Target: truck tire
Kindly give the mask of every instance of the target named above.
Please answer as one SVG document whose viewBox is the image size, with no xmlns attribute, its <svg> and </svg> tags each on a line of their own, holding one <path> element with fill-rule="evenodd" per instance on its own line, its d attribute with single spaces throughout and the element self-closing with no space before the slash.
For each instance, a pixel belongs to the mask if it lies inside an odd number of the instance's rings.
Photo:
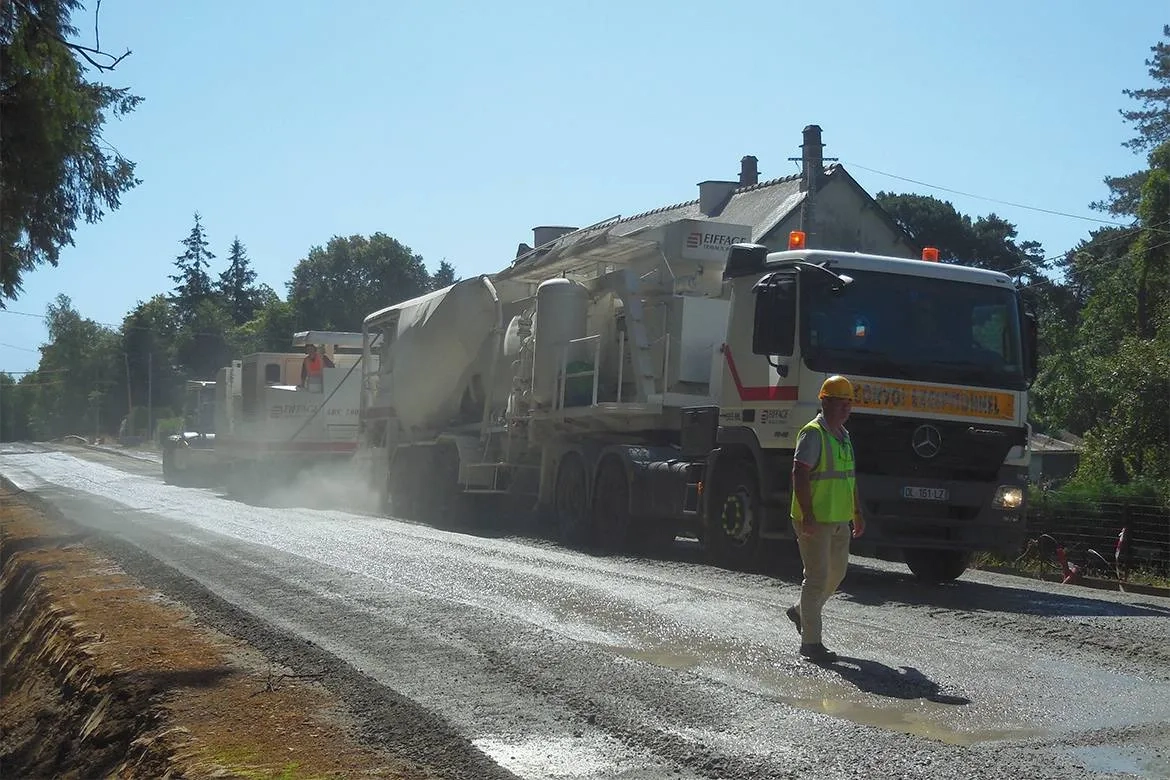
<svg viewBox="0 0 1170 780">
<path fill-rule="evenodd" d="M 459 482 L 459 472 L 460 466 L 458 449 L 454 443 L 444 443 L 436 446 L 430 454 L 429 465 L 426 472 L 429 476 L 426 488 L 428 492 L 428 522 L 445 529 L 454 529 L 466 525 L 471 519 L 469 496 L 462 489 Z"/>
<path fill-rule="evenodd" d="M 179 486 L 186 486 L 189 481 L 189 475 L 183 467 L 183 453 L 178 452 L 179 448 L 188 446 L 182 442 L 169 441 L 164 443 L 163 454 L 163 471 L 164 481 L 168 484 Z"/>
<path fill-rule="evenodd" d="M 711 499 L 710 513 L 704 538 L 712 562 L 718 565 L 739 570 L 752 571 L 759 565 L 761 542 L 759 536 L 762 511 L 758 477 L 753 463 L 743 458 L 718 465 L 715 480 L 715 492 Z"/>
<path fill-rule="evenodd" d="M 677 532 L 674 520 L 634 515 L 630 512 L 631 487 L 625 466 L 619 457 L 608 456 L 603 459 L 594 483 L 593 500 L 594 526 L 600 545 L 613 551 L 649 555 L 663 554 L 673 545 Z"/>
<path fill-rule="evenodd" d="M 164 482 L 168 484 L 175 484 L 176 471 L 174 461 L 173 448 L 169 442 L 163 444 L 162 459 L 162 466 Z"/>
<path fill-rule="evenodd" d="M 418 480 L 422 475 L 418 473 L 417 462 L 419 456 L 415 447 L 402 447 L 397 452 L 390 467 L 389 481 L 389 514 L 393 517 L 409 520 L 418 520 L 419 498 L 421 492 Z"/>
<path fill-rule="evenodd" d="M 972 553 L 967 551 L 908 548 L 903 551 L 905 563 L 914 575 L 922 582 L 933 584 L 939 584 L 954 581 L 962 575 L 970 564 Z"/>
<path fill-rule="evenodd" d="M 592 544 L 595 539 L 595 530 L 590 510 L 588 496 L 588 475 L 583 457 L 579 453 L 569 452 L 562 458 L 558 468 L 555 486 L 554 503 L 555 518 L 560 538 L 564 543 L 574 546 L 584 546 Z"/>
<path fill-rule="evenodd" d="M 610 456 L 603 459 L 598 472 L 593 493 L 593 522 L 600 544 L 604 547 L 621 552 L 629 550 L 633 545 L 634 531 L 633 527 L 634 521 L 630 512 L 630 493 L 629 482 L 622 462 L 616 457 Z"/>
</svg>

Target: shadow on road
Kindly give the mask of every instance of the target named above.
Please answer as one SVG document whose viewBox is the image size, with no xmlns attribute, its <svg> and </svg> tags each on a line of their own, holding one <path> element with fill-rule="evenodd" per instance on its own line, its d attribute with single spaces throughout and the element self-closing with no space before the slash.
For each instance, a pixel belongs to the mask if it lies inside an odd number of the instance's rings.
<svg viewBox="0 0 1170 780">
<path fill-rule="evenodd" d="M 1170 607 L 1152 603 L 1125 604 L 1076 592 L 1052 593 L 1030 589 L 1030 580 L 1020 578 L 1017 586 L 989 584 L 961 579 L 944 585 L 931 585 L 920 582 L 908 571 L 884 569 L 865 564 L 876 559 L 855 555 L 839 596 L 865 605 L 878 606 L 888 603 L 916 605 L 970 612 L 1001 612 L 1025 615 L 1101 617 L 1170 616 Z M 503 539 L 561 547 L 555 528 L 534 518 L 505 513 L 485 514 L 477 518 L 447 525 L 445 529 L 482 538 Z M 798 587 L 802 578 L 802 566 L 795 543 L 771 543 L 756 574 Z M 667 546 L 652 552 L 630 557 L 640 560 L 720 568 L 708 562 L 697 540 L 680 537 Z M 626 554 L 591 548 L 579 551 L 597 557 L 626 557 Z"/>
<path fill-rule="evenodd" d="M 835 673 L 861 690 L 876 695 L 901 699 L 924 699 L 935 703 L 960 706 L 970 704 L 971 700 L 967 698 L 943 693 L 940 685 L 913 667 L 902 666 L 896 669 L 871 660 L 842 656 L 835 663 L 822 665 L 825 669 Z"/>
<path fill-rule="evenodd" d="M 1078 593 L 1053 593 L 1029 589 L 1027 579 L 1021 579 L 1018 587 L 1001 586 L 961 579 L 945 585 L 930 585 L 919 582 L 908 573 L 852 566 L 840 591 L 844 597 L 859 604 L 877 606 L 891 602 L 953 609 L 974 612 L 1003 612 L 1034 616 L 1130 617 L 1149 616 L 1170 617 L 1170 607 L 1151 603 L 1136 605 L 1089 597 Z"/>
</svg>

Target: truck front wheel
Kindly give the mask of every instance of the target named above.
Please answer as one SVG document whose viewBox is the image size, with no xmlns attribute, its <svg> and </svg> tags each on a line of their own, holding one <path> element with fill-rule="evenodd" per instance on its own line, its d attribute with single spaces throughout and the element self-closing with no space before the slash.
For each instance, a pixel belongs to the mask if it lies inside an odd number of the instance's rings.
<svg viewBox="0 0 1170 780">
<path fill-rule="evenodd" d="M 709 554 L 717 564 L 740 570 L 750 570 L 758 565 L 760 544 L 759 534 L 762 517 L 758 478 L 753 464 L 745 460 L 738 460 L 720 466 L 717 471 L 705 536 Z"/>
<path fill-rule="evenodd" d="M 908 548 L 903 551 L 904 561 L 913 574 L 920 580 L 927 583 L 938 584 L 954 581 L 962 575 L 970 564 L 972 553 L 968 551 Z"/>
</svg>

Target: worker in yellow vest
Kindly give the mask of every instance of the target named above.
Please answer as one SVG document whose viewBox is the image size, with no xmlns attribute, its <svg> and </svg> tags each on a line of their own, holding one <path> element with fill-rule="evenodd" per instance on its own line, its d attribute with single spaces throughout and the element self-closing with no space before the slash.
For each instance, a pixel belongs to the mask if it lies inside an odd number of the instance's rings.
<svg viewBox="0 0 1170 780">
<path fill-rule="evenodd" d="M 793 459 L 791 515 L 804 568 L 800 602 L 785 612 L 801 634 L 800 654 L 811 661 L 831 664 L 838 656 L 824 646 L 822 638 L 822 612 L 824 604 L 834 593 L 844 578 L 848 566 L 850 539 L 863 535 L 865 524 L 855 484 L 854 452 L 850 436 L 844 425 L 852 410 L 853 386 L 844 376 L 834 375 L 825 380 L 820 390 L 821 413 L 800 430 Z"/>
</svg>

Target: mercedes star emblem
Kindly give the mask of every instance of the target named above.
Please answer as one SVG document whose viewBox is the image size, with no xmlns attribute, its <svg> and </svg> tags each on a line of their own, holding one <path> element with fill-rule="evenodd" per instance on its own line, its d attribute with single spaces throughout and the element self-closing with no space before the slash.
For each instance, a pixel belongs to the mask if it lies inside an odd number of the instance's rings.
<svg viewBox="0 0 1170 780">
<path fill-rule="evenodd" d="M 932 425 L 920 425 L 914 432 L 912 438 L 912 450 L 921 457 L 927 459 L 935 457 L 940 452 L 942 439 L 940 431 Z"/>
</svg>

